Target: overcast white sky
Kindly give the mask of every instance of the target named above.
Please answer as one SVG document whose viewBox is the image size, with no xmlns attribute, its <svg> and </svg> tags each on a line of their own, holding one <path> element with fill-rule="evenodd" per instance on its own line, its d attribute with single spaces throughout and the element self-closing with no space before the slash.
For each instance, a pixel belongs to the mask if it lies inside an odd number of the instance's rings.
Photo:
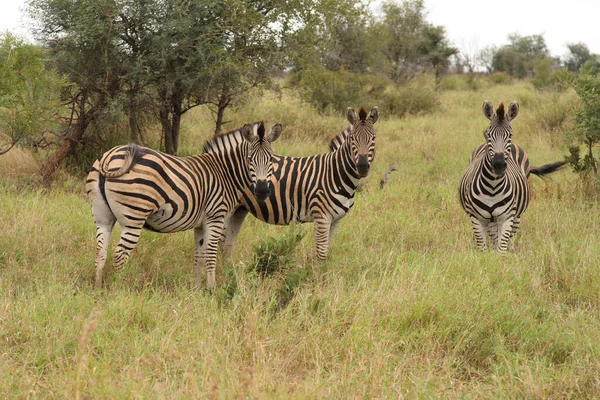
<svg viewBox="0 0 600 400">
<path fill-rule="evenodd" d="M 600 0 L 523 0 L 519 1 L 509 0 L 502 1 L 460 0 L 425 0 L 425 6 L 428 12 L 428 20 L 437 25 L 445 26 L 449 39 L 455 46 L 468 51 L 480 50 L 488 45 L 502 45 L 506 43 L 508 34 L 517 32 L 522 35 L 543 34 L 552 56 L 562 56 L 567 53 L 566 43 L 575 42 L 585 42 L 593 53 L 600 54 Z M 24 26 L 26 21 L 21 12 L 26 0 L 0 0 L 0 31 L 8 30 L 26 37 L 30 37 Z M 381 3 L 381 0 L 373 0 L 374 7 Z"/>
</svg>

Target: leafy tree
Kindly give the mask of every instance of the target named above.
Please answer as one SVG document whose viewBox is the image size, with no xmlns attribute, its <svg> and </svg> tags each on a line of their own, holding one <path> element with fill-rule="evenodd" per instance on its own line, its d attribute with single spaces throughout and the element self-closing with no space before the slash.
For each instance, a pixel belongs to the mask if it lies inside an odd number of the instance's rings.
<svg viewBox="0 0 600 400">
<path fill-rule="evenodd" d="M 564 64 L 566 68 L 570 71 L 575 72 L 580 71 L 583 66 L 586 62 L 592 58 L 592 55 L 587 45 L 581 42 L 577 43 L 571 43 L 567 44 L 567 48 L 569 49 L 569 53 L 566 58 Z"/>
<path fill-rule="evenodd" d="M 55 72 L 48 67 L 47 56 L 42 47 L 26 43 L 22 40 L 10 34 L 10 32 L 0 36 L 0 95 L 0 155 L 7 152 L 18 143 L 42 146 L 45 139 L 45 134 L 53 130 L 55 120 L 60 109 L 60 104 L 58 96 L 63 82 Z"/>
<path fill-rule="evenodd" d="M 549 52 L 544 39 L 542 35 L 521 36 L 518 34 L 511 34 L 508 38 L 510 43 L 497 49 L 493 56 L 492 65 L 494 71 L 498 71 L 505 72 L 515 77 L 522 78 L 533 75 L 533 70 L 535 61 L 549 57 Z"/>
<path fill-rule="evenodd" d="M 600 77 L 593 75 L 585 74 L 581 74 L 573 78 L 572 84 L 581 101 L 580 107 L 575 116 L 575 138 L 577 145 L 584 144 L 587 152 L 583 158 L 580 158 L 580 151 L 578 146 L 570 148 L 571 154 L 571 163 L 576 171 L 587 173 L 593 171 L 597 176 L 598 172 L 598 160 L 594 155 L 593 151 L 600 141 Z"/>
<path fill-rule="evenodd" d="M 385 42 L 384 54 L 390 66 L 389 77 L 396 82 L 406 79 L 418 71 L 429 68 L 433 69 L 438 77 L 440 72 L 450 64 L 450 57 L 457 54 L 458 50 L 448 44 L 443 27 L 429 24 L 425 19 L 424 0 L 406 0 L 399 4 L 393 1 L 385 1 L 383 4 L 384 18 L 379 26 L 380 36 Z"/>
</svg>

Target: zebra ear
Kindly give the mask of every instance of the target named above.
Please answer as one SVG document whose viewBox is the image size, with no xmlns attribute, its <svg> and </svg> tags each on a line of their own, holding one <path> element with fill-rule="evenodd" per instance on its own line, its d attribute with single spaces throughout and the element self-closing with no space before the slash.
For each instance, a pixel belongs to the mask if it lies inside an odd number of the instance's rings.
<svg viewBox="0 0 600 400">
<path fill-rule="evenodd" d="M 508 112 L 507 117 L 508 121 L 511 121 L 516 118 L 519 112 L 519 106 L 517 102 L 516 101 L 512 101 L 514 102 L 511 102 L 508 108 Z"/>
<path fill-rule="evenodd" d="M 348 107 L 346 111 L 346 117 L 350 124 L 354 125 L 357 119 L 357 117 L 355 111 L 350 107 Z"/>
<path fill-rule="evenodd" d="M 256 135 L 254 131 L 254 126 L 250 124 L 245 124 L 240 130 L 242 134 L 242 135 L 246 141 L 250 142 L 254 141 L 257 137 L 257 133 Z"/>
<path fill-rule="evenodd" d="M 373 125 L 374 124 L 378 121 L 379 115 L 378 107 L 373 107 L 369 114 L 369 118 L 371 119 Z"/>
<path fill-rule="evenodd" d="M 485 117 L 489 120 L 494 116 L 494 112 L 492 103 L 487 100 L 485 100 L 482 106 L 482 110 Z"/>
<path fill-rule="evenodd" d="M 275 124 L 271 129 L 269 133 L 266 138 L 271 143 L 275 141 L 280 137 L 282 130 L 282 125 L 280 124 Z"/>
</svg>

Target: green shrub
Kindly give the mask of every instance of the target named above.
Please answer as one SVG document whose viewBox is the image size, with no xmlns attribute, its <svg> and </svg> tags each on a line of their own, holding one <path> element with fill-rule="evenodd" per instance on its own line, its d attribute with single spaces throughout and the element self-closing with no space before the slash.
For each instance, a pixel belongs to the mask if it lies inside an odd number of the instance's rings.
<svg viewBox="0 0 600 400">
<path fill-rule="evenodd" d="M 573 131 L 573 139 L 575 147 L 571 147 L 571 163 L 575 171 L 586 174 L 592 172 L 598 176 L 598 160 L 594 155 L 594 149 L 600 142 L 600 77 L 587 74 L 581 74 L 572 80 L 572 83 L 574 88 L 581 100 L 581 104 L 575 115 L 575 125 Z M 583 145 L 587 148 L 587 153 L 581 160 L 579 150 L 579 145 Z"/>
<path fill-rule="evenodd" d="M 402 117 L 408 114 L 419 114 L 433 111 L 439 104 L 436 94 L 434 80 L 426 74 L 412 79 L 400 86 L 388 86 L 384 92 L 380 103 L 388 115 L 393 115 L 398 117 Z"/>
<path fill-rule="evenodd" d="M 351 104 L 364 102 L 365 93 L 369 90 L 363 86 L 363 77 L 344 70 L 336 71 L 331 71 L 321 67 L 315 67 L 301 71 L 292 81 L 297 83 L 299 92 L 304 100 L 313 105 L 321 112 L 329 112 L 333 111 L 342 112 Z"/>
<path fill-rule="evenodd" d="M 285 234 L 278 238 L 269 237 L 257 244 L 253 246 L 255 253 L 254 260 L 250 268 L 262 278 L 273 275 L 297 264 L 293 257 L 293 253 L 297 246 L 305 235 L 305 231 L 295 224 L 291 224 L 289 229 Z"/>
<path fill-rule="evenodd" d="M 442 79 L 440 86 L 441 89 L 446 90 L 456 90 L 458 87 L 458 80 L 456 76 L 447 76 Z"/>
<path fill-rule="evenodd" d="M 511 76 L 504 72 L 494 72 L 488 76 L 488 80 L 492 83 L 494 84 L 501 85 L 511 84 L 513 82 L 513 78 Z"/>
</svg>

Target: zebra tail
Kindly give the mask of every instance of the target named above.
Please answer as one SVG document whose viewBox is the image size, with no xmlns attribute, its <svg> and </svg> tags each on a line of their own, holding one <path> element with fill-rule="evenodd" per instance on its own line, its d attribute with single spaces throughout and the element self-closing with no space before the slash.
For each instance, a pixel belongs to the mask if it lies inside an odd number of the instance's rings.
<svg viewBox="0 0 600 400">
<path fill-rule="evenodd" d="M 113 151 L 106 152 L 100 161 L 100 166 L 99 170 L 100 174 L 106 178 L 117 178 L 121 176 L 130 171 L 130 170 L 139 160 L 143 156 L 144 152 L 138 145 L 134 144 L 130 144 L 123 149 L 121 149 L 125 152 L 123 165 L 119 169 L 115 171 L 109 171 L 108 166 L 112 159 Z"/>
<path fill-rule="evenodd" d="M 544 165 L 539 167 L 535 167 L 530 169 L 530 173 L 542 177 L 557 171 L 563 167 L 565 165 L 569 163 L 569 161 L 558 161 L 560 162 L 556 162 Z"/>
</svg>

